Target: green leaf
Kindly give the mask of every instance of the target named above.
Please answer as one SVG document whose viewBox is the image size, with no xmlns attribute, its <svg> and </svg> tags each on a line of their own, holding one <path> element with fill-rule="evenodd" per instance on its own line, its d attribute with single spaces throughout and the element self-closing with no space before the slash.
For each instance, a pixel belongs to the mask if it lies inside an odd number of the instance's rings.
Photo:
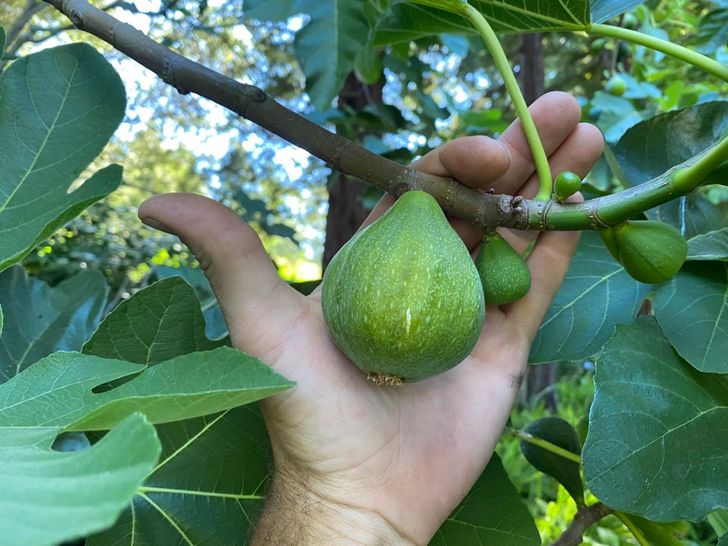
<svg viewBox="0 0 728 546">
<path fill-rule="evenodd" d="M 596 232 L 584 232 L 564 281 L 548 311 L 532 346 L 529 362 L 534 363 L 581 359 L 596 354 L 613 333 L 617 323 L 629 323 L 636 315 L 651 287 L 632 279 L 617 262 L 612 259 Z"/>
<path fill-rule="evenodd" d="M 276 0 L 274 3 L 269 0 L 243 0 L 243 6 L 244 16 L 263 21 L 268 21 L 279 22 L 287 20 L 291 16 L 298 14 L 302 11 L 299 7 L 302 0 Z"/>
<path fill-rule="evenodd" d="M 678 275 L 658 288 L 654 303 L 654 314 L 663 332 L 678 353 L 689 363 L 702 372 L 728 373 L 728 292 L 728 263 L 716 262 L 686 264 Z"/>
<path fill-rule="evenodd" d="M 591 0 L 591 17 L 593 23 L 602 23 L 643 3 L 645 0 Z"/>
<path fill-rule="evenodd" d="M 666 522 L 684 519 L 698 522 L 714 509 L 728 506 L 728 490 L 725 486 L 725 477 L 728 473 L 728 453 L 725 448 L 725 438 L 728 433 L 728 377 L 698 372 L 681 359 L 661 333 L 653 317 L 642 317 L 629 326 L 618 326 L 616 334 L 605 346 L 598 360 L 595 378 L 596 392 L 590 415 L 590 427 L 583 455 L 583 466 L 588 486 L 599 499 L 616 510 L 638 515 L 654 521 Z"/>
<path fill-rule="evenodd" d="M 728 101 L 715 101 L 665 113 L 639 123 L 627 131 L 617 144 L 614 153 L 628 185 L 636 185 L 658 176 L 673 166 L 694 158 L 718 142 L 728 127 Z M 718 209 L 696 191 L 646 212 L 648 218 L 672 224 L 681 229 L 686 238 L 725 227 L 728 223 Z"/>
<path fill-rule="evenodd" d="M 696 49 L 699 52 L 708 55 L 714 55 L 718 49 L 726 45 L 728 41 L 728 9 L 717 9 L 709 12 L 700 18 L 697 29 L 698 39 L 697 38 L 698 45 Z"/>
<path fill-rule="evenodd" d="M 5 47 L 6 38 L 6 34 L 4 28 L 0 26 L 0 59 L 2 59 Z"/>
<path fill-rule="evenodd" d="M 688 241 L 688 255 L 687 260 L 692 261 L 724 261 L 728 260 L 728 226 L 724 228 L 695 236 Z"/>
<path fill-rule="evenodd" d="M 82 272 L 52 287 L 41 281 L 28 277 L 22 267 L 16 266 L 0 273 L 0 302 L 9 314 L 4 333 L 0 338 L 0 385 L 39 359 L 59 350 L 69 351 L 78 350 L 95 329 L 101 319 L 108 296 L 108 288 L 102 274 L 94 271 Z"/>
<path fill-rule="evenodd" d="M 653 522 L 638 516 L 630 515 L 631 520 L 646 538 L 650 546 L 684 546 L 690 529 L 690 525 L 684 521 L 668 523 L 661 523 Z"/>
<path fill-rule="evenodd" d="M 539 0 L 471 0 L 469 3 L 481 12 L 489 21 L 494 30 L 499 33 L 535 32 L 561 30 L 586 30 L 590 23 L 589 3 L 585 0 L 571 0 L 567 2 L 543 2 Z M 471 23 L 461 15 L 431 6 L 442 3 L 430 0 L 424 5 L 414 4 L 409 0 L 394 1 L 389 14 L 380 19 L 376 29 L 375 45 L 385 45 L 401 42 L 407 42 L 425 37 L 444 33 L 451 34 L 470 34 L 474 33 Z M 447 2 L 454 6 L 456 2 Z"/>
<path fill-rule="evenodd" d="M 82 537 L 112 525 L 158 460 L 161 448 L 155 430 L 142 415 L 134 414 L 128 417 L 91 448 L 78 452 L 60 452 L 52 450 L 51 445 L 61 429 L 41 426 L 0 428 L 0 484 L 0 527 L 3 532 L 2 543 L 6 546 L 46 546 Z"/>
<path fill-rule="evenodd" d="M 728 546 L 728 534 L 726 534 L 721 537 L 717 545 L 718 546 Z"/>
<path fill-rule="evenodd" d="M 430 546 L 455 546 L 476 544 L 506 546 L 539 546 L 541 543 L 538 531 L 527 509 L 514 486 L 510 481 L 498 455 L 494 454 L 483 473 L 465 498 L 444 523 L 430 542 Z"/>
<path fill-rule="evenodd" d="M 302 0 L 304 10 L 311 18 L 310 22 L 296 33 L 294 45 L 297 58 L 306 78 L 306 90 L 317 110 L 325 111 L 339 92 L 348 74 L 353 70 L 355 61 L 361 49 L 367 44 L 369 32 L 364 13 L 364 3 L 359 0 Z"/>
<path fill-rule="evenodd" d="M 163 450 L 160 462 L 150 474 L 140 492 L 112 528 L 88 539 L 85 546 L 155 544 L 204 544 L 245 545 L 263 505 L 268 473 L 272 461 L 267 433 L 261 416 L 254 406 L 244 406 L 219 415 L 157 426 Z"/>
<path fill-rule="evenodd" d="M 152 284 L 117 306 L 104 320 L 83 348 L 83 352 L 107 358 L 114 358 L 142 364 L 151 364 L 196 351 L 207 351 L 224 345 L 224 341 L 212 341 L 205 336 L 205 322 L 200 307 L 200 302 L 193 288 L 180 277 L 171 277 Z"/>
<path fill-rule="evenodd" d="M 721 536 L 728 533 L 728 509 L 720 509 L 715 511 L 708 515 L 707 520 L 718 536 Z"/>
<path fill-rule="evenodd" d="M 121 181 L 121 167 L 113 165 L 98 172 L 77 189 L 68 193 L 69 186 L 101 151 L 123 118 L 126 101 L 123 86 L 117 74 L 98 52 L 86 44 L 72 44 L 42 51 L 17 60 L 2 75 L 0 81 L 0 132 L 5 136 L 0 152 L 0 244 L 0 271 L 18 261 L 36 244 L 92 203 L 99 200 L 118 187 Z"/>
<path fill-rule="evenodd" d="M 88 546 L 186 543 L 182 534 L 196 544 L 210 541 L 222 544 L 242 544 L 263 504 L 262 494 L 271 462 L 269 441 L 262 417 L 254 407 L 245 406 L 216 415 L 157 426 L 163 449 L 162 462 L 150 475 L 139 495 L 112 528 L 88 540 Z M 171 324 L 168 319 L 172 313 L 151 304 L 156 299 L 163 300 L 165 308 L 179 309 L 182 304 L 189 316 L 199 315 L 199 306 L 194 312 L 186 307 L 194 298 L 190 288 L 178 277 L 157 283 L 133 296 L 128 303 L 141 298 L 134 314 L 135 321 L 154 331 L 160 330 L 162 323 Z M 182 341 L 167 345 L 163 352 L 159 346 L 147 354 L 141 347 L 126 343 L 116 345 L 119 358 L 154 364 L 160 359 L 176 357 L 194 348 Z M 185 321 L 181 315 L 177 339 L 199 339 L 199 320 Z M 196 287 L 206 282 L 203 275 L 184 273 Z M 87 351 L 95 348 L 106 350 L 104 344 L 88 344 Z"/>
<path fill-rule="evenodd" d="M 520 446 L 525 457 L 534 467 L 542 472 L 551 476 L 561 483 L 578 504 L 583 504 L 584 500 L 583 489 L 579 464 L 522 439 Z M 566 421 L 557 417 L 545 417 L 532 422 L 522 430 L 535 437 L 540 438 L 577 455 L 581 455 L 581 445 L 576 431 L 572 425 Z"/>
<path fill-rule="evenodd" d="M 0 386 L 0 426 L 28 426 L 31 421 L 46 426 L 61 426 L 71 430 L 107 430 L 132 413 L 140 410 L 155 424 L 198 417 L 252 402 L 289 388 L 292 384 L 275 373 L 259 360 L 227 347 L 222 347 L 212 351 L 195 353 L 179 356 L 145 369 L 143 365 L 75 353 L 55 353 L 43 359 Z M 91 392 L 93 387 L 124 377 L 129 378 L 135 374 L 139 374 L 122 385 L 100 393 Z"/>
</svg>

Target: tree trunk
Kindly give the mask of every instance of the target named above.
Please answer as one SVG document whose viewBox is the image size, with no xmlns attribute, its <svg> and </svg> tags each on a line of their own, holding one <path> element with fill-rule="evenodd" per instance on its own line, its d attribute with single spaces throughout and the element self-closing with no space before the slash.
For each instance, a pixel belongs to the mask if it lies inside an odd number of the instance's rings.
<svg viewBox="0 0 728 546">
<path fill-rule="evenodd" d="M 326 232 L 323 257 L 323 267 L 325 268 L 336 253 L 353 235 L 369 213 L 363 204 L 363 195 L 366 187 L 362 182 L 339 173 L 333 173 L 329 186 L 329 207 L 327 215 Z M 347 108 L 358 111 L 370 104 L 381 104 L 383 83 L 367 84 L 360 81 L 352 71 L 348 76 L 339 95 L 339 109 Z M 354 140 L 360 140 L 365 134 L 356 134 Z"/>
<path fill-rule="evenodd" d="M 541 33 L 535 33 L 522 36 L 519 82 L 526 101 L 529 105 L 544 93 L 544 53 Z M 557 381 L 557 364 L 550 363 L 537 366 L 529 367 L 526 384 L 526 396 L 529 400 L 546 390 L 543 401 L 547 408 L 555 412 L 557 405 L 557 400 L 555 391 L 549 388 Z"/>
</svg>

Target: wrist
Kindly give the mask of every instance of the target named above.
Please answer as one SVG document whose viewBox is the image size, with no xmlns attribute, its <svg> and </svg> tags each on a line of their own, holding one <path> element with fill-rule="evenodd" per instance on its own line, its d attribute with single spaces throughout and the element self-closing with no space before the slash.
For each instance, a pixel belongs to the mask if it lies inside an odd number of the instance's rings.
<svg viewBox="0 0 728 546">
<path fill-rule="evenodd" d="M 268 494 L 263 512 L 254 533 L 252 546 L 294 546 L 312 546 L 336 544 L 338 546 L 415 546 L 414 542 L 403 535 L 381 514 L 356 506 L 344 504 L 335 500 L 323 491 L 306 483 L 305 479 L 285 469 L 277 468 Z"/>
</svg>

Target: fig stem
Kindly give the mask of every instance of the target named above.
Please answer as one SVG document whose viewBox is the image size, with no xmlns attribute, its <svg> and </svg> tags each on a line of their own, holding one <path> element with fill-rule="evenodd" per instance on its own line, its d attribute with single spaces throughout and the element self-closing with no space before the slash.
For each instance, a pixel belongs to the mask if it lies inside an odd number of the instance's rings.
<svg viewBox="0 0 728 546">
<path fill-rule="evenodd" d="M 728 135 L 717 144 L 710 149 L 695 163 L 688 167 L 677 170 L 673 175 L 672 179 L 672 183 L 675 189 L 681 193 L 686 193 L 699 185 L 710 173 L 721 165 L 724 161 L 728 160 Z"/>
<path fill-rule="evenodd" d="M 512 101 L 531 151 L 539 181 L 539 189 L 535 201 L 550 201 L 552 189 L 552 177 L 548 159 L 534 122 L 505 52 L 497 36 L 484 16 L 470 4 L 463 4 L 463 14 L 467 16 L 480 35 L 483 41 L 493 58 L 496 66 L 503 79 L 507 91 Z"/>
<path fill-rule="evenodd" d="M 728 67 L 704 55 L 683 46 L 645 34 L 641 32 L 610 25 L 594 24 L 587 29 L 588 33 L 611 37 L 640 45 L 663 53 L 692 65 L 728 82 Z"/>
<path fill-rule="evenodd" d="M 616 517 L 621 521 L 634 537 L 637 541 L 640 546 L 650 546 L 650 543 L 639 528 L 632 520 L 628 515 L 621 512 L 614 511 L 613 514 Z"/>
</svg>

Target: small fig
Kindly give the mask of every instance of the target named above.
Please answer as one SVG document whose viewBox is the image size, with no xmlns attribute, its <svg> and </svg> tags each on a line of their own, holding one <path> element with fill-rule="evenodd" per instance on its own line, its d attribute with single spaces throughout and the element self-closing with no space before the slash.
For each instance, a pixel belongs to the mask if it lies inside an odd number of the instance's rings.
<svg viewBox="0 0 728 546">
<path fill-rule="evenodd" d="M 611 94 L 615 96 L 621 97 L 627 89 L 627 83 L 624 78 L 618 75 L 613 75 L 607 83 L 606 87 L 606 91 Z"/>
<path fill-rule="evenodd" d="M 554 181 L 554 196 L 558 202 L 563 202 L 566 200 L 581 189 L 582 183 L 581 177 L 575 173 L 570 171 L 564 171 L 559 174 Z"/>
<path fill-rule="evenodd" d="M 498 233 L 494 232 L 485 236 L 480 250 L 475 262 L 483 289 L 486 305 L 501 305 L 515 301 L 526 295 L 530 289 L 531 281 L 530 272 L 524 260 Z"/>
<path fill-rule="evenodd" d="M 377 383 L 399 384 L 403 381 L 414 381 L 446 371 L 467 358 L 479 336 L 484 322 L 485 309 L 482 289 L 476 268 L 466 246 L 450 225 L 436 200 L 429 193 L 411 191 L 402 195 L 383 216 L 353 237 L 333 258 L 324 274 L 322 298 L 323 313 L 333 340 L 340 350 Z"/>
<path fill-rule="evenodd" d="M 670 279 L 679 271 L 686 259 L 688 250 L 687 242 L 679 231 L 671 225 L 656 221 L 643 220 L 626 222 L 605 230 L 599 230 L 602 239 L 612 255 L 625 269 L 632 277 L 639 281 L 652 284 L 657 284 Z"/>
</svg>

